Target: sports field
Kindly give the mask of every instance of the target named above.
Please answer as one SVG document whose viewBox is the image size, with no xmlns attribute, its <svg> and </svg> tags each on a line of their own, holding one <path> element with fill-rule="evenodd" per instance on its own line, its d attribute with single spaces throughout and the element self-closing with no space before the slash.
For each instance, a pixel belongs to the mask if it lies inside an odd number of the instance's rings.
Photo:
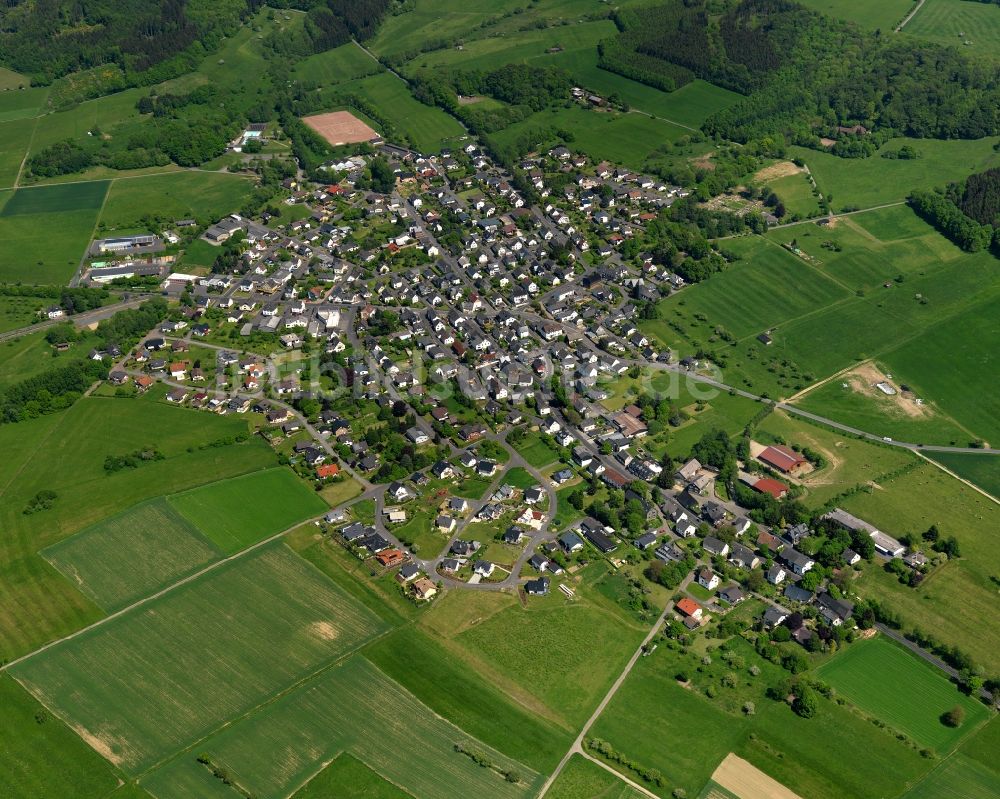
<svg viewBox="0 0 1000 799">
<path fill-rule="evenodd" d="M 53 284 L 66 283 L 73 274 L 86 250 L 107 192 L 108 182 L 101 182 L 17 189 L 0 210 L 0 240 L 5 244 L 0 250 L 0 281 Z"/>
<path fill-rule="evenodd" d="M 0 428 L 0 530 L 0 586 L 0 658 L 10 658 L 81 627 L 101 616 L 101 610 L 37 552 L 149 498 L 198 486 L 208 479 L 222 479 L 275 464 L 275 454 L 265 442 L 256 438 L 243 443 L 199 449 L 200 444 L 246 431 L 246 419 L 194 413 L 148 399 L 83 398 L 67 411 Z M 104 468 L 105 457 L 148 447 L 152 440 L 166 458 L 110 474 Z M 50 510 L 25 516 L 22 512 L 32 497 L 45 488 L 56 492 L 57 497 Z"/>
<path fill-rule="evenodd" d="M 427 154 L 441 151 L 445 141 L 462 135 L 464 131 L 459 123 L 441 109 L 425 105 L 414 98 L 403 81 L 388 72 L 383 72 L 375 75 L 347 82 L 337 87 L 337 91 L 362 96 L 377 109 L 387 120 L 393 124 L 399 133 L 408 137 L 416 148 Z"/>
<path fill-rule="evenodd" d="M 872 639 L 858 642 L 838 654 L 819 668 L 817 674 L 838 692 L 860 708 L 914 739 L 919 745 L 930 747 L 943 754 L 951 749 L 990 714 L 978 701 L 959 692 L 943 673 L 900 646 L 882 637 Z M 942 715 L 957 705 L 965 711 L 965 721 L 960 728 L 949 728 L 939 720 Z"/>
<path fill-rule="evenodd" d="M 989 57 L 1000 57 L 1000 15 L 992 3 L 968 2 L 964 0 L 927 0 L 904 29 L 904 33 L 911 36 L 927 39 L 959 48 L 963 54 L 974 54 Z"/>
<path fill-rule="evenodd" d="M 214 736 L 142 781 L 144 786 L 158 799 L 214 795 L 211 787 L 217 780 L 195 759 L 200 752 L 226 767 L 240 786 L 259 799 L 284 799 L 327 764 L 345 750 L 370 768 L 414 796 L 430 799 L 465 799 L 471 795 L 513 799 L 533 795 L 542 780 L 538 774 L 476 740 L 434 714 L 416 698 L 362 657 L 357 655 L 315 677 L 284 696 Z M 517 783 L 508 782 L 495 769 L 480 767 L 454 747 L 458 742 L 480 751 L 499 768 L 517 774 Z"/>
<path fill-rule="evenodd" d="M 317 133 L 332 146 L 368 141 L 377 137 L 377 132 L 350 112 L 346 111 L 336 111 L 305 117 L 301 120 Z"/>
<path fill-rule="evenodd" d="M 40 553 L 85 594 L 106 611 L 112 612 L 177 581 L 220 557 L 221 553 L 186 520 L 169 505 L 166 499 L 161 498 L 138 506 L 96 524 Z"/>
<path fill-rule="evenodd" d="M 140 773 L 333 660 L 344 655 L 384 629 L 377 617 L 283 545 L 275 544 L 223 565 L 217 569 L 99 627 L 30 658 L 11 669 L 15 677 L 108 760 L 132 774 Z"/>
<path fill-rule="evenodd" d="M 314 492 L 309 490 L 293 472 L 285 468 L 277 468 L 214 483 L 168 497 L 169 505 L 226 553 L 232 553 L 257 542 L 267 536 L 289 528 L 301 521 L 322 514 L 328 507 Z"/>
<path fill-rule="evenodd" d="M 110 230 L 142 227 L 144 217 L 164 220 L 170 223 L 180 219 L 191 218 L 208 223 L 241 209 L 254 185 L 246 177 L 232 174 L 185 171 L 113 180 L 100 219 L 101 224 Z"/>
</svg>

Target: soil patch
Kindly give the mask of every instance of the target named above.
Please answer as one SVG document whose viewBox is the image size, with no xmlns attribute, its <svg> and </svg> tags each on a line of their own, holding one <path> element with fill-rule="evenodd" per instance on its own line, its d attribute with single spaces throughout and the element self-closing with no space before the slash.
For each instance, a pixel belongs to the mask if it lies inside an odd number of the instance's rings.
<svg viewBox="0 0 1000 799">
<path fill-rule="evenodd" d="M 896 383 L 885 375 L 872 362 L 867 362 L 844 374 L 843 381 L 855 392 L 890 404 L 896 409 L 908 417 L 918 419 L 932 416 L 933 412 L 927 405 L 918 402 L 911 392 L 905 391 Z"/>
<path fill-rule="evenodd" d="M 766 183 L 770 181 L 804 172 L 802 168 L 790 161 L 779 161 L 758 171 L 754 176 L 755 181 L 762 183 Z"/>
<path fill-rule="evenodd" d="M 801 799 L 799 796 L 745 760 L 730 752 L 710 777 L 714 782 L 743 799 Z"/>
</svg>

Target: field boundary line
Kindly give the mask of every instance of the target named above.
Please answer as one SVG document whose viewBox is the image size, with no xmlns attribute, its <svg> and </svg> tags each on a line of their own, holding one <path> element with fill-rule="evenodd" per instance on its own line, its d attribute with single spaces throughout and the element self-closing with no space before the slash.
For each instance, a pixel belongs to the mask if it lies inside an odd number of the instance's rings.
<svg viewBox="0 0 1000 799">
<path fill-rule="evenodd" d="M 960 476 L 947 467 L 943 464 L 925 455 L 924 453 L 917 450 L 917 454 L 927 462 L 969 487 L 997 505 L 1000 505 L 1000 500 L 984 489 L 976 485 L 967 479 Z"/>
<path fill-rule="evenodd" d="M 921 9 L 927 0 L 919 0 L 915 8 L 913 8 L 895 29 L 896 33 L 902 32 L 903 29 Z"/>
<path fill-rule="evenodd" d="M 584 751 L 579 753 L 582 757 L 599 766 L 613 775 L 618 779 L 639 792 L 651 799 L 661 799 L 660 797 L 616 770 L 601 760 Z"/>
<path fill-rule="evenodd" d="M 27 162 L 30 156 L 39 121 L 45 115 L 34 117 L 34 123 L 30 137 L 13 184 L 10 188 L 15 190 L 19 188 L 20 180 Z M 47 100 L 48 95 L 45 96 Z"/>
</svg>

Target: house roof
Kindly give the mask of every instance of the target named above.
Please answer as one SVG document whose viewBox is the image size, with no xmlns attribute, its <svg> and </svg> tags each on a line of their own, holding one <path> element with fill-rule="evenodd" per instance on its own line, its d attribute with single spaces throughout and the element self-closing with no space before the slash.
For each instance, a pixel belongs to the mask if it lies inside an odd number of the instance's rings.
<svg viewBox="0 0 1000 799">
<path fill-rule="evenodd" d="M 782 445 L 774 445 L 766 448 L 758 455 L 758 459 L 782 472 L 789 472 L 807 461 L 798 453 L 786 446 Z"/>
<path fill-rule="evenodd" d="M 701 610 L 701 606 L 694 600 L 688 597 L 683 597 L 675 605 L 676 609 L 682 614 L 686 616 L 691 616 Z"/>
<path fill-rule="evenodd" d="M 767 494 L 776 499 L 780 499 L 788 492 L 788 487 L 784 484 L 772 478 L 763 478 L 754 483 L 753 488 L 758 492 Z"/>
</svg>

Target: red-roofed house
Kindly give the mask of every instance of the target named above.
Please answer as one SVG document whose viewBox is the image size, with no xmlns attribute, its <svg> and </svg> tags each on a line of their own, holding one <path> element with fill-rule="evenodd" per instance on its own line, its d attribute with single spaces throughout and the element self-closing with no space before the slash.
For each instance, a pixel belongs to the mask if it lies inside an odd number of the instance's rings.
<svg viewBox="0 0 1000 799">
<path fill-rule="evenodd" d="M 753 489 L 761 493 L 768 494 L 778 500 L 784 498 L 788 491 L 788 487 L 784 484 L 771 478 L 762 478 L 753 484 Z"/>
<path fill-rule="evenodd" d="M 762 462 L 783 473 L 788 474 L 795 472 L 807 463 L 806 459 L 789 447 L 782 445 L 774 445 L 766 448 L 757 456 Z"/>
<path fill-rule="evenodd" d="M 676 603 L 675 608 L 678 612 L 684 616 L 699 619 L 701 618 L 703 611 L 702 607 L 694 600 L 688 597 L 684 597 Z"/>
<path fill-rule="evenodd" d="M 340 471 L 338 464 L 323 464 L 318 466 L 316 470 L 317 477 L 323 479 L 336 476 Z"/>
<path fill-rule="evenodd" d="M 376 560 L 384 567 L 391 567 L 402 563 L 405 559 L 405 555 L 402 551 L 392 548 L 383 550 L 376 555 Z"/>
</svg>

